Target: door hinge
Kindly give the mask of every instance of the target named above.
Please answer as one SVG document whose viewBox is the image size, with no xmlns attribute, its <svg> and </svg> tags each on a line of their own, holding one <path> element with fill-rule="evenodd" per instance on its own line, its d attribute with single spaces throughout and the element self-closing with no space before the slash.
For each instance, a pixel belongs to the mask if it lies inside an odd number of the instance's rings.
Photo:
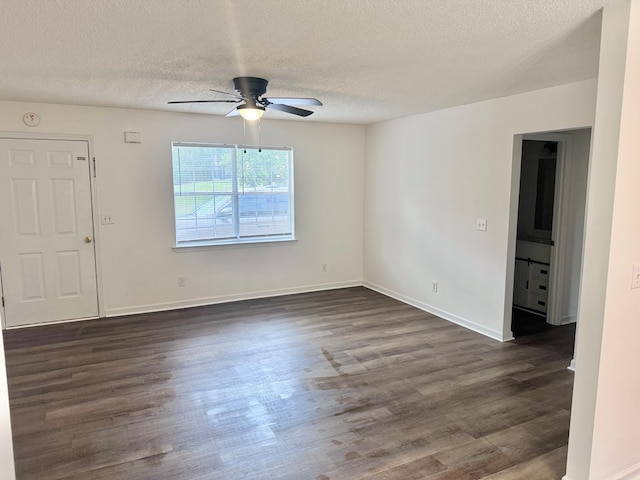
<svg viewBox="0 0 640 480">
<path fill-rule="evenodd" d="M 92 157 L 93 167 L 93 177 L 96 178 L 96 161 L 95 157 L 96 156 Z"/>
<path fill-rule="evenodd" d="M 2 297 L 2 307 L 6 306 L 5 305 L 5 301 L 3 295 Z"/>
</svg>

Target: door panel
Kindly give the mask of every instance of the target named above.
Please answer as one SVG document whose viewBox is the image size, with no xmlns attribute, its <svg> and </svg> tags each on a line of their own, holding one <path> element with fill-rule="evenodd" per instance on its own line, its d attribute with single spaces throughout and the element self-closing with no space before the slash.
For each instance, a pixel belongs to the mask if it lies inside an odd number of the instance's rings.
<svg viewBox="0 0 640 480">
<path fill-rule="evenodd" d="M 13 196 L 13 207 L 15 208 L 16 230 L 16 235 L 21 237 L 28 236 L 38 236 L 40 233 L 39 206 L 36 181 L 33 179 L 12 179 L 11 184 Z"/>
<path fill-rule="evenodd" d="M 98 313 L 94 243 L 85 243 L 85 237 L 92 238 L 93 234 L 88 146 L 86 141 L 28 140 L 24 139 L 0 139 L 0 264 L 5 304 L 5 322 L 7 326 L 14 326 L 80 318 L 96 317 Z"/>
<path fill-rule="evenodd" d="M 43 255 L 40 253 L 18 253 L 20 268 L 18 273 L 21 284 L 21 295 L 20 300 L 24 302 L 28 301 L 41 300 L 45 300 L 44 268 Z"/>
<path fill-rule="evenodd" d="M 80 257 L 77 250 L 70 252 L 57 252 L 58 268 L 58 285 L 59 289 L 58 293 L 59 297 L 69 297 L 82 295 L 80 268 Z"/>
<path fill-rule="evenodd" d="M 74 236 L 78 234 L 77 229 L 77 216 L 75 200 L 75 191 L 76 193 L 75 182 L 71 179 L 55 179 L 51 181 L 50 189 L 52 193 L 52 201 L 53 213 L 55 222 L 54 229 L 56 235 L 70 235 Z"/>
</svg>

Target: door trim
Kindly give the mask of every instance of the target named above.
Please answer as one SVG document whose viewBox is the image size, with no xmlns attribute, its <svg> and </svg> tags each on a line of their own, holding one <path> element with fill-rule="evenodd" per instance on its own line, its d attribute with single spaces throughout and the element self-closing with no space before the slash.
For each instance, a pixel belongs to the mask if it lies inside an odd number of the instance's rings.
<svg viewBox="0 0 640 480">
<path fill-rule="evenodd" d="M 94 237 L 94 245 L 96 278 L 98 318 L 102 318 L 106 317 L 104 302 L 102 275 L 100 230 L 96 219 L 99 218 L 97 205 L 98 203 L 96 183 L 96 171 L 95 162 L 89 161 L 89 184 L 92 202 L 91 203 L 92 225 Z M 88 147 L 89 157 L 92 160 L 95 156 L 93 142 L 93 136 L 89 135 L 37 133 L 23 132 L 0 132 L 0 139 L 67 141 L 77 141 L 86 142 Z M 0 306 L 2 309 L 2 328 L 23 328 L 27 326 L 10 327 L 6 327 L 4 308 Z M 86 317 L 81 319 L 73 319 L 49 323 L 62 323 L 74 321 L 86 320 Z M 44 325 L 48 322 L 37 324 L 38 325 Z"/>
</svg>

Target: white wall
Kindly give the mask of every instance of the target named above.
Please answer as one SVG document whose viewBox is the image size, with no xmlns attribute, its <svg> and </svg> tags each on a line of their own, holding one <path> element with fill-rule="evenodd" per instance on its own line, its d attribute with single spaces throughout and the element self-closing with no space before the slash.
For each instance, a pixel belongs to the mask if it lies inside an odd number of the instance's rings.
<svg viewBox="0 0 640 480">
<path fill-rule="evenodd" d="M 367 159 L 365 167 L 364 276 L 366 285 L 498 339 L 510 339 L 511 333 L 503 320 L 512 300 L 505 295 L 508 282 L 513 282 L 513 260 L 516 248 L 510 241 L 511 189 L 515 134 L 550 131 L 591 126 L 594 118 L 595 81 L 586 81 L 367 126 Z M 488 230 L 484 232 L 474 230 L 478 218 L 487 219 Z M 431 293 L 431 281 L 439 282 L 439 293 Z"/>
<path fill-rule="evenodd" d="M 297 242 L 254 246 L 219 247 L 176 252 L 171 248 L 174 242 L 171 141 L 222 143 L 244 143 L 241 118 L 124 109 L 0 102 L 0 131 L 92 135 L 97 162 L 97 214 L 106 213 L 113 215 L 114 225 L 100 225 L 97 237 L 105 309 L 108 315 L 178 307 L 251 297 L 360 284 L 362 277 L 362 238 L 364 127 L 357 126 L 263 119 L 261 136 L 262 144 L 294 147 Z M 34 110 L 42 118 L 37 128 L 26 127 L 22 122 L 23 113 Z M 141 131 L 142 144 L 124 144 L 123 131 Z M 177 287 L 177 275 L 185 275 L 186 287 Z M 321 262 L 329 264 L 327 273 L 321 273 Z"/>
<path fill-rule="evenodd" d="M 570 157 L 567 167 L 565 183 L 567 206 L 565 232 L 567 236 L 567 250 L 564 264 L 565 272 L 564 277 L 566 281 L 563 292 L 561 311 L 561 320 L 566 323 L 577 321 L 577 316 L 582 266 L 582 258 L 584 238 L 584 221 L 586 206 L 586 196 L 591 138 L 591 129 L 571 132 L 572 139 Z"/>
<path fill-rule="evenodd" d="M 0 479 L 5 480 L 11 480 L 15 479 L 12 439 L 10 415 L 8 390 L 4 350 L 3 336 L 2 329 L 0 329 Z"/>
<path fill-rule="evenodd" d="M 575 381 L 567 471 L 567 478 L 573 480 L 640 479 L 640 450 L 638 436 L 640 429 L 640 387 L 638 341 L 640 337 L 640 290 L 631 290 L 632 264 L 640 264 L 640 174 L 638 126 L 640 122 L 640 0 L 610 2 L 604 9 L 598 91 L 592 162 L 589 182 L 584 261 L 585 265 L 581 293 L 576 377 Z"/>
<path fill-rule="evenodd" d="M 624 22 L 628 14 L 628 10 L 609 7 L 604 9 L 603 16 L 595 126 L 593 132 L 592 152 L 588 183 L 587 206 L 585 221 L 585 238 L 583 256 L 583 267 L 578 314 L 579 319 L 575 356 L 577 366 L 574 384 L 566 479 L 571 480 L 591 480 L 590 469 L 598 375 L 602 342 L 602 334 L 610 241 L 620 117 L 628 29 Z"/>
</svg>

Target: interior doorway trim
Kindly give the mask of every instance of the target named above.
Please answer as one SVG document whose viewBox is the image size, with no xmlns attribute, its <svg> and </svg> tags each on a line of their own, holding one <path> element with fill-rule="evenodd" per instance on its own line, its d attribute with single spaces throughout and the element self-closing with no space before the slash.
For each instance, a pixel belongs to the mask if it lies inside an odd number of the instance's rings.
<svg viewBox="0 0 640 480">
<path fill-rule="evenodd" d="M 95 153 L 93 143 L 93 135 L 34 133 L 28 132 L 4 132 L 0 131 L 0 138 L 5 139 L 36 140 L 82 141 L 87 143 L 90 158 L 89 167 L 90 176 L 89 181 L 91 196 L 91 208 L 93 229 L 95 256 L 96 283 L 97 291 L 98 317 L 102 318 L 106 317 L 104 305 L 104 298 L 102 276 L 100 231 L 99 226 L 96 221 L 98 217 L 96 179 Z M 10 327 L 5 327 L 4 311 L 2 317 L 2 328 L 24 328 L 28 326 L 34 326 L 43 325 L 44 323 L 33 325 Z M 62 321 L 76 321 L 76 319 Z"/>
</svg>

